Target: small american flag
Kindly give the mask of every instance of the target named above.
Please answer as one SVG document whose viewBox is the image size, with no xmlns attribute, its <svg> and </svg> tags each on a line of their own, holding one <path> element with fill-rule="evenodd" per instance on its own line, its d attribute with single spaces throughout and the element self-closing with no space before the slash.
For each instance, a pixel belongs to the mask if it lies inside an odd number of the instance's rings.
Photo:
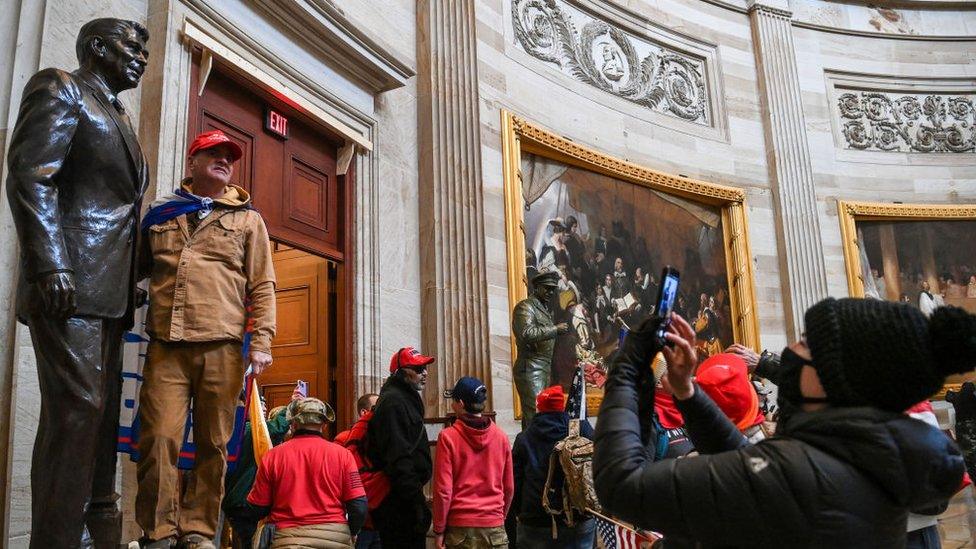
<svg viewBox="0 0 976 549">
<path fill-rule="evenodd" d="M 586 405 L 585 390 L 584 373 L 582 365 L 578 365 L 576 369 L 572 386 L 570 390 L 566 406 L 566 411 L 571 419 L 586 419 L 587 415 Z"/>
<path fill-rule="evenodd" d="M 650 548 L 657 537 L 653 536 L 648 537 L 630 529 L 604 519 L 598 516 L 596 519 L 596 526 L 603 549 L 639 549 Z"/>
</svg>

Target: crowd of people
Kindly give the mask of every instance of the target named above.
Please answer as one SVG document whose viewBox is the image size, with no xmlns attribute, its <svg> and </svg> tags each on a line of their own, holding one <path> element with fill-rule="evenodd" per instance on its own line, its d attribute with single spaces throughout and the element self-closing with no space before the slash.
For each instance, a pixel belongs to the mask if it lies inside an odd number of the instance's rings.
<svg viewBox="0 0 976 549">
<path fill-rule="evenodd" d="M 244 368 L 241 345 L 255 374 L 271 364 L 270 341 L 274 334 L 273 280 L 267 233 L 244 190 L 228 182 L 242 151 L 221 132 L 207 132 L 192 142 L 189 164 L 192 175 L 175 195 L 161 199 L 147 214 L 140 274 L 149 278 L 150 307 L 146 325 L 152 338 L 140 400 L 141 435 L 136 518 L 145 533 L 142 547 L 212 548 L 221 508 L 240 547 L 425 547 L 430 537 L 440 547 L 593 547 L 597 534 L 594 507 L 669 547 L 725 545 L 748 547 L 815 546 L 934 547 L 931 518 L 963 484 L 964 460 L 954 443 L 938 429 L 909 417 L 950 376 L 976 367 L 976 317 L 954 307 L 934 306 L 930 310 L 874 299 L 827 299 L 806 312 L 806 337 L 780 353 L 761 355 L 735 344 L 724 352 L 719 336 L 727 303 L 722 289 L 698 294 L 695 307 L 681 294 L 664 343 L 654 336 L 662 320 L 654 311 L 657 282 L 645 267 L 651 260 L 629 250 L 647 250 L 618 225 L 592 239 L 579 236 L 576 219 L 556 220 L 534 267 L 559 284 L 549 304 L 559 320 L 551 386 L 534 390 L 536 411 L 513 444 L 485 412 L 489 389 L 480 379 L 461 377 L 450 394 L 456 421 L 440 432 L 432 454 L 422 394 L 434 359 L 408 347 L 396 351 L 379 395 L 362 395 L 357 422 L 330 442 L 324 434 L 335 415 L 326 402 L 300 396 L 271 415 L 266 428 L 275 446 L 259 461 L 245 456 L 227 479 L 223 479 L 234 406 Z M 595 430 L 566 413 L 565 375 L 589 360 L 604 365 L 604 396 Z M 180 491 L 176 465 L 189 401 L 194 403 L 196 466 Z M 568 439 L 593 441 L 583 476 L 569 475 L 561 455 Z M 591 506 L 580 506 L 565 495 L 585 480 L 594 494 Z M 765 393 L 752 383 L 755 374 L 778 386 L 775 419 Z M 192 254 L 193 242 L 206 237 L 216 256 Z M 234 307 L 238 286 L 251 288 L 248 309 Z M 611 365 L 602 364 L 601 345 L 618 346 Z M 212 307 L 190 306 L 202 295 Z M 237 336 L 248 318 L 243 342 Z"/>
<path fill-rule="evenodd" d="M 394 353 L 381 392 L 360 397 L 357 422 L 330 442 L 327 435 L 336 416 L 330 405 L 297 391 L 290 403 L 245 428 L 244 441 L 266 439 L 271 448 L 244 455 L 225 477 L 242 378 L 271 366 L 275 321 L 274 272 L 267 229 L 245 189 L 230 182 L 243 148 L 219 129 L 198 134 L 187 151 L 190 176 L 138 218 L 149 174 L 118 92 L 136 87 L 148 60 L 146 27 L 131 21 L 98 18 L 83 25 L 76 44 L 80 67 L 73 73 L 46 68 L 30 79 L 11 140 L 8 194 L 22 249 L 17 315 L 31 329 L 43 398 L 32 468 L 31 547 L 103 547 L 118 529 L 114 495 L 121 338 L 141 300 L 134 283 L 148 278 L 147 355 L 140 397 L 136 513 L 143 548 L 213 549 L 222 509 L 238 548 L 375 548 L 594 547 L 599 520 L 628 528 L 659 547 L 939 547 L 935 517 L 976 471 L 976 385 L 946 395 L 959 413 L 958 445 L 935 425 L 929 399 L 949 377 L 976 368 L 976 316 L 940 298 L 962 298 L 963 282 L 944 276 L 939 288 L 917 276 L 918 302 L 825 298 L 805 312 L 803 337 L 778 353 L 761 354 L 736 344 L 721 352 L 729 314 L 723 286 L 698 273 L 687 278 L 695 293 L 679 296 L 674 315 L 657 316 L 650 247 L 618 222 L 592 236 L 580 234 L 578 219 L 551 220 L 542 249 L 530 252 L 527 267 L 559 286 L 550 305 L 560 319 L 552 385 L 534 392 L 535 412 L 513 444 L 486 411 L 490 391 L 481 379 L 461 377 L 448 394 L 455 421 L 440 431 L 432 454 L 423 395 L 435 359 L 407 346 Z M 604 373 L 604 394 L 595 429 L 577 416 L 579 394 L 565 395 L 562 375 L 626 332 Z M 177 470 L 191 412 L 194 466 L 186 475 Z M 777 386 L 775 406 L 756 388 L 750 377 L 764 377 Z M 962 270 L 968 297 L 976 285 L 972 269 Z"/>
<path fill-rule="evenodd" d="M 944 510 L 949 499 L 969 483 L 964 457 L 951 438 L 939 429 L 928 401 L 948 376 L 976 368 L 976 317 L 958 308 L 942 307 L 930 317 L 904 304 L 868 299 L 825 299 L 806 312 L 804 337 L 781 352 L 759 354 L 738 344 L 699 362 L 694 326 L 673 314 L 664 343 L 654 335 L 663 319 L 651 316 L 628 334 L 610 372 L 595 432 L 585 420 L 577 424 L 566 411 L 567 396 L 557 383 L 536 395 L 536 415 L 510 446 L 508 436 L 484 413 L 489 391 L 481 380 L 463 376 L 448 393 L 456 420 L 438 434 L 433 457 L 424 424 L 423 390 L 434 358 L 405 347 L 391 358 L 390 375 L 379 394 L 361 397 L 359 425 L 337 437 L 339 444 L 324 441 L 325 405 L 312 398 L 288 406 L 292 439 L 269 452 L 246 499 L 255 517 L 266 515 L 279 529 L 270 538 L 269 547 L 426 547 L 430 537 L 437 548 L 523 547 L 528 548 L 591 548 L 598 541 L 595 516 L 612 516 L 656 541 L 654 547 L 940 547 L 935 517 Z M 557 466 L 561 444 L 578 426 L 578 435 L 593 442 L 592 483 L 603 509 L 580 510 L 559 496 L 570 476 Z M 762 376 L 778 386 L 777 410 L 773 419 L 751 377 Z M 976 410 L 972 384 L 961 395 L 949 395 L 960 409 Z M 363 481 L 367 475 L 383 477 L 382 483 Z M 429 482 L 431 501 L 423 493 Z"/>
</svg>

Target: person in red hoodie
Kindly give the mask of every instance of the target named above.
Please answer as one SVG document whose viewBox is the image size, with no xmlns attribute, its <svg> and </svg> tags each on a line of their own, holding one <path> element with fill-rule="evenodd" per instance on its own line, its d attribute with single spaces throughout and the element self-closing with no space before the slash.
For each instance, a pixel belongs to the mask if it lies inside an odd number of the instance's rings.
<svg viewBox="0 0 976 549">
<path fill-rule="evenodd" d="M 441 432 L 438 438 L 433 475 L 433 527 L 437 548 L 508 547 L 508 542 L 504 524 L 514 493 L 512 456 L 508 438 L 502 430 L 482 415 L 487 397 L 487 389 L 481 381 L 472 377 L 461 377 L 451 393 L 452 406 L 458 418 L 454 424 Z"/>
</svg>

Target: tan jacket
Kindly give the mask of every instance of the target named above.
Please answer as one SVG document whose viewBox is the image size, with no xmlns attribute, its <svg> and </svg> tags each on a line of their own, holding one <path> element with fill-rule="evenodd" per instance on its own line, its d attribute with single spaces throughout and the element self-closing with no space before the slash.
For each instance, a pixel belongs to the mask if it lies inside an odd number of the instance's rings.
<svg viewBox="0 0 976 549">
<path fill-rule="evenodd" d="M 268 352 L 275 332 L 275 280 L 270 243 L 266 227 L 259 213 L 247 207 L 251 196 L 243 189 L 231 184 L 222 197 L 214 200 L 214 210 L 199 222 L 196 230 L 191 233 L 186 214 L 148 228 L 141 247 L 140 277 L 150 276 L 149 294 L 150 306 L 146 321 L 146 331 L 154 339 L 170 342 L 198 342 L 224 340 L 242 340 L 245 326 L 245 298 L 250 297 L 252 307 L 253 329 L 251 349 Z M 184 181 L 184 189 L 191 190 Z"/>
</svg>

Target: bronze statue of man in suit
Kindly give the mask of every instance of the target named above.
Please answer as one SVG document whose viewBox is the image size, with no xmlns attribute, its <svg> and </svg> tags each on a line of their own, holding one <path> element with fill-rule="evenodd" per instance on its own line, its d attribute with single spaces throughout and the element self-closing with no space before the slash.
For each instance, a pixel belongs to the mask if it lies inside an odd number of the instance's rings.
<svg viewBox="0 0 976 549">
<path fill-rule="evenodd" d="M 89 529 L 97 547 L 117 547 L 120 523 L 114 491 L 117 429 L 121 386 L 121 344 L 124 331 L 132 325 L 135 306 L 134 264 L 141 201 L 148 184 L 146 161 L 118 93 L 137 86 L 146 67 L 148 31 L 136 22 L 107 18 L 90 21 L 81 28 L 75 46 L 80 67 L 72 72 L 51 68 L 40 71 L 26 85 L 10 145 L 7 190 L 21 249 L 17 305 L 18 319 L 29 327 L 36 355 L 41 397 L 41 411 L 32 460 L 32 548 L 91 546 Z"/>
<path fill-rule="evenodd" d="M 531 278 L 533 294 L 516 304 L 512 314 L 513 318 L 512 325 L 517 347 L 517 356 L 513 369 L 513 378 L 521 405 L 523 430 L 527 428 L 532 419 L 536 414 L 536 396 L 550 384 L 552 363 L 556 336 L 570 332 L 571 328 L 565 323 L 554 324 L 548 305 L 558 287 L 559 275 L 554 272 L 544 272 Z"/>
</svg>

